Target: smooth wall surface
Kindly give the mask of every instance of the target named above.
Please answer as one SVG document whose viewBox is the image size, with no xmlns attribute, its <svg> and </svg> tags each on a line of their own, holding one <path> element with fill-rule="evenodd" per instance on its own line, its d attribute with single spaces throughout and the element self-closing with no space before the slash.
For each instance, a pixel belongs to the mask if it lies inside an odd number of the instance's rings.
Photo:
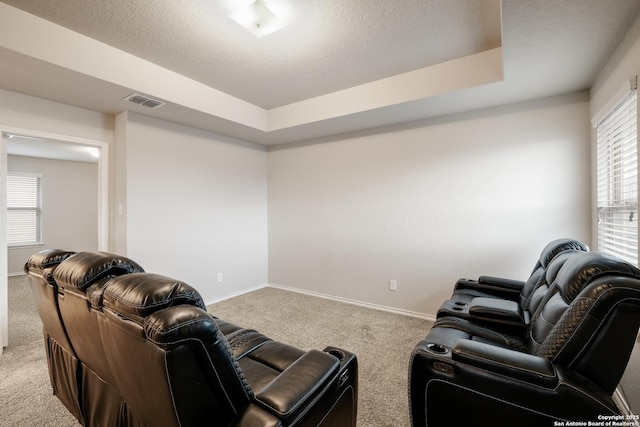
<svg viewBox="0 0 640 427">
<path fill-rule="evenodd" d="M 562 97 L 509 106 L 361 134 L 320 144 L 302 144 L 269 151 L 269 283 L 403 310 L 417 314 L 434 315 L 443 300 L 449 296 L 456 278 L 487 274 L 526 279 L 545 244 L 558 237 L 575 237 L 590 244 L 590 185 L 589 106 L 586 92 Z M 389 280 L 397 280 L 397 292 L 389 291 Z"/>
<path fill-rule="evenodd" d="M 50 101 L 0 89 L 0 126 L 4 125 L 13 128 L 19 128 L 32 131 L 44 132 L 66 136 L 100 141 L 111 142 L 113 135 L 114 118 L 113 116 Z"/>
<path fill-rule="evenodd" d="M 146 271 L 162 274 L 184 281 L 197 288 L 207 302 L 242 292 L 267 283 L 267 153 L 263 147 L 136 114 L 129 113 L 125 124 L 121 119 L 119 125 L 126 125 L 126 176 L 126 206 L 122 209 L 126 214 L 127 254 L 142 265 Z M 222 273 L 222 281 L 218 281 L 218 273 Z"/>
<path fill-rule="evenodd" d="M 38 173 L 42 174 L 42 221 L 43 245 L 23 248 L 8 248 L 8 274 L 23 274 L 23 266 L 31 254 L 42 249 L 58 248 L 79 251 L 94 251 L 98 249 L 98 164 L 45 159 L 9 155 L 8 160 L 8 171 Z"/>
<path fill-rule="evenodd" d="M 621 88 L 628 85 L 630 78 L 637 77 L 640 73 L 640 19 L 637 19 L 599 74 L 591 88 L 590 93 L 590 106 L 591 114 L 594 115 L 607 105 Z"/>
<path fill-rule="evenodd" d="M 60 135 L 64 141 L 71 138 L 78 138 L 106 142 L 110 142 L 113 136 L 113 116 L 70 106 L 0 89 L 0 131 L 8 131 L 13 132 L 25 130 L 27 135 L 33 132 Z M 6 276 L 11 270 L 7 267 L 5 272 L 4 262 L 1 262 L 3 270 L 0 279 L 0 346 L 5 346 L 7 342 L 8 314 L 8 301 Z M 9 257 L 4 245 L 1 252 L 3 260 Z M 3 244 L 7 243 L 3 236 Z"/>
</svg>

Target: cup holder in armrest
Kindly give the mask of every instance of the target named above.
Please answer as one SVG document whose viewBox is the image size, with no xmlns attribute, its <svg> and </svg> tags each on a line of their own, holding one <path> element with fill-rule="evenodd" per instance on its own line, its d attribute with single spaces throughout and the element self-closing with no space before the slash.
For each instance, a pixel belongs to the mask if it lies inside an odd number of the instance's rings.
<svg viewBox="0 0 640 427">
<path fill-rule="evenodd" d="M 447 354 L 449 351 L 447 347 L 443 345 L 434 343 L 431 343 L 427 344 L 427 350 L 435 354 L 442 355 Z"/>
<path fill-rule="evenodd" d="M 453 315 L 457 317 L 468 317 L 469 315 L 468 310 L 470 305 L 466 302 L 454 300 L 448 300 L 443 303 L 438 311 L 437 317 L 449 315 Z"/>
<path fill-rule="evenodd" d="M 466 302 L 458 301 L 453 301 L 451 305 L 450 309 L 457 312 L 461 312 L 465 311 L 468 304 Z"/>
<path fill-rule="evenodd" d="M 331 349 L 326 352 L 336 357 L 339 361 L 341 361 L 345 359 L 345 354 L 343 351 L 336 349 Z"/>
</svg>

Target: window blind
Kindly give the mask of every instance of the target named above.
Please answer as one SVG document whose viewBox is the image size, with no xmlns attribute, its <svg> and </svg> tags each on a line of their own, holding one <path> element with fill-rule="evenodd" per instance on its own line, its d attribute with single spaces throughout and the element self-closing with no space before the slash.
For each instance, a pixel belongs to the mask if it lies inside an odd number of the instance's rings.
<svg viewBox="0 0 640 427">
<path fill-rule="evenodd" d="M 31 175 L 15 174 L 10 172 L 7 176 L 7 240 L 9 246 L 14 246 L 41 243 L 41 176 L 37 175 Z"/>
<path fill-rule="evenodd" d="M 634 85 L 623 97 L 597 124 L 597 212 L 598 216 L 597 241 L 598 249 L 615 255 L 637 266 L 638 262 L 638 202 L 637 198 L 638 176 L 637 139 L 637 91 Z"/>
</svg>

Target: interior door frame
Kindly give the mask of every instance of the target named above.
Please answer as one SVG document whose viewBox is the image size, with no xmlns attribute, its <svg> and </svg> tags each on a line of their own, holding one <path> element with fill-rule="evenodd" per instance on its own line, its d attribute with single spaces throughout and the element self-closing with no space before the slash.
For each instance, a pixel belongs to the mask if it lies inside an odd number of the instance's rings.
<svg viewBox="0 0 640 427">
<path fill-rule="evenodd" d="M 4 348 L 8 346 L 8 272 L 7 221 L 6 191 L 7 173 L 7 142 L 5 134 L 12 134 L 57 141 L 63 143 L 99 148 L 100 154 L 98 161 L 98 250 L 104 251 L 108 250 L 109 244 L 109 207 L 108 203 L 109 197 L 109 142 L 33 130 L 13 127 L 0 124 L 0 162 L 3 166 L 0 170 L 0 186 L 3 190 L 0 197 L 0 273 L 0 323 L 0 355 L 2 355 Z"/>
</svg>

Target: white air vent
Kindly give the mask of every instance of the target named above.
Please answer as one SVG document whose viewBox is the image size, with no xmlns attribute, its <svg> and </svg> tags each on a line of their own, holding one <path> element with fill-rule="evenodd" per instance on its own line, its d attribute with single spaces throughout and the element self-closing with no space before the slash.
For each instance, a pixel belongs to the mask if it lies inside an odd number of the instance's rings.
<svg viewBox="0 0 640 427">
<path fill-rule="evenodd" d="M 143 106 L 154 109 L 158 108 L 162 106 L 166 105 L 166 103 L 146 96 L 134 93 L 124 98 L 124 100 Z"/>
</svg>

